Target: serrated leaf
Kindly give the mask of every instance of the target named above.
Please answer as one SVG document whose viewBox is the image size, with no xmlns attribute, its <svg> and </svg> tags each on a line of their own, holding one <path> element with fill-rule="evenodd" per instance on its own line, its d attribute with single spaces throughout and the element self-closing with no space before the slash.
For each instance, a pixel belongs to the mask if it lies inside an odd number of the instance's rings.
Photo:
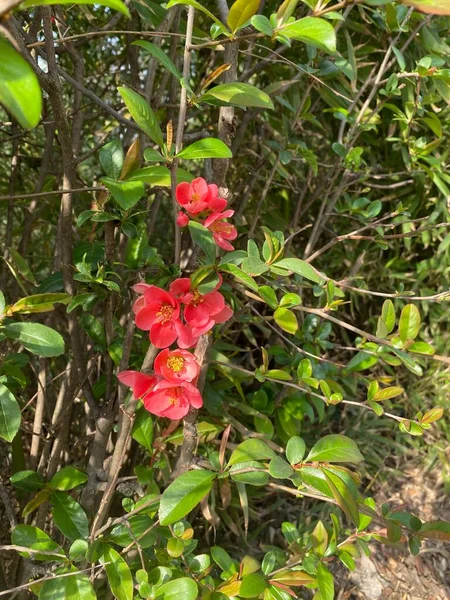
<svg viewBox="0 0 450 600">
<path fill-rule="evenodd" d="M 145 191 L 142 181 L 135 180 L 121 181 L 115 181 L 106 177 L 101 179 L 101 181 L 110 192 L 114 199 L 121 208 L 126 211 L 130 210 L 142 197 Z"/>
<path fill-rule="evenodd" d="M 238 445 L 236 449 L 233 452 L 228 463 L 228 466 L 248 461 L 269 460 L 275 457 L 276 453 L 263 441 L 257 438 L 252 438 L 246 440 Z"/>
<path fill-rule="evenodd" d="M 113 179 L 119 179 L 122 171 L 124 160 L 124 153 L 122 145 L 119 140 L 113 140 L 102 147 L 99 151 L 99 161 L 106 175 Z"/>
</svg>

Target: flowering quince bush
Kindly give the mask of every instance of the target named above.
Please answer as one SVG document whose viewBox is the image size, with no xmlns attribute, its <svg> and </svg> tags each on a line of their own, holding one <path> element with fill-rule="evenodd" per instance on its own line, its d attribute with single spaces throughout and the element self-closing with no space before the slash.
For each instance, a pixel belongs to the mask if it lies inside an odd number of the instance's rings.
<svg viewBox="0 0 450 600">
<path fill-rule="evenodd" d="M 444 148 L 449 132 L 450 72 L 448 2 L 420 0 L 358 2 L 279 0 L 124 2 L 120 0 L 79 1 L 10 0 L 0 7 L 0 134 L 4 151 L 0 165 L 0 225 L 5 242 L 0 275 L 0 515 L 0 596 L 52 600 L 244 600 L 334 599 L 346 592 L 344 569 L 351 572 L 380 543 L 390 552 L 430 555 L 450 538 L 450 527 L 433 503 L 432 518 L 408 497 L 380 504 L 377 485 L 401 490 L 412 465 L 431 465 L 438 481 L 445 479 L 448 433 L 443 416 L 448 406 L 449 364 L 447 353 L 450 247 L 448 208 L 450 185 Z"/>
</svg>

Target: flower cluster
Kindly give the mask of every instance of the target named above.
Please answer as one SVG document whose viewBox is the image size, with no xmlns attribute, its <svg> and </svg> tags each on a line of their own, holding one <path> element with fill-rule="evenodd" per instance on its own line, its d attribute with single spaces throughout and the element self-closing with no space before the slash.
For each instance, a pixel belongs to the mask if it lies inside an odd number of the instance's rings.
<svg viewBox="0 0 450 600">
<path fill-rule="evenodd" d="M 199 218 L 204 227 L 210 230 L 217 246 L 227 251 L 231 251 L 235 249 L 229 242 L 237 238 L 237 231 L 233 224 L 227 223 L 227 219 L 233 216 L 234 210 L 224 210 L 227 205 L 227 201 L 219 196 L 219 192 L 218 187 L 214 184 L 209 184 L 202 178 L 196 178 L 191 183 L 183 182 L 178 185 L 176 191 L 176 197 L 179 204 L 186 212 L 180 211 L 177 218 L 177 224 L 181 227 L 187 226 L 190 220 L 189 216 Z"/>
<path fill-rule="evenodd" d="M 156 356 L 154 367 L 155 375 L 148 375 L 135 371 L 126 371 L 119 373 L 118 378 L 124 384 L 132 388 L 134 397 L 141 399 L 146 409 L 153 414 L 174 420 L 183 418 L 188 412 L 190 407 L 200 408 L 203 402 L 199 391 L 193 383 L 198 376 L 200 367 L 191 353 L 180 349 L 172 351 L 165 349 Z"/>
</svg>

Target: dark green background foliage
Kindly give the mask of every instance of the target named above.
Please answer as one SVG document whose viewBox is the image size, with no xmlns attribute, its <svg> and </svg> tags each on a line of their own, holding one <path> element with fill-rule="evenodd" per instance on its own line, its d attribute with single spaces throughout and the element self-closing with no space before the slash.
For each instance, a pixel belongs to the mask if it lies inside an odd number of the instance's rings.
<svg viewBox="0 0 450 600">
<path fill-rule="evenodd" d="M 338 562 L 352 571 L 372 540 L 417 554 L 425 540 L 449 540 L 450 528 L 437 514 L 427 523 L 394 504 L 380 506 L 365 490 L 375 475 L 390 486 L 389 460 L 406 466 L 411 459 L 439 465 L 448 488 L 446 453 L 449 431 L 443 415 L 448 408 L 449 370 L 448 348 L 450 243 L 448 150 L 450 90 L 449 2 L 367 0 L 352 2 L 278 0 L 217 2 L 131 0 L 127 8 L 118 0 L 97 3 L 10 2 L 1 10 L 0 49 L 0 228 L 3 244 L 0 271 L 0 487 L 5 519 L 0 558 L 0 591 L 19 587 L 21 597 L 130 600 L 136 598 L 225 600 L 230 597 L 287 600 L 293 596 L 333 600 Z M 200 383 L 205 406 L 180 424 L 154 418 L 118 384 L 116 373 L 130 368 L 150 373 L 155 353 L 145 333 L 134 328 L 132 285 L 142 280 L 165 288 L 181 274 L 204 293 L 215 288 L 221 273 L 224 296 L 235 312 L 232 319 L 201 339 L 195 353 L 206 369 Z M 174 225 L 176 184 L 197 177 L 218 185 L 235 213 L 232 219 L 239 233 L 234 252 L 218 254 L 209 232 L 194 224 L 182 231 Z"/>
</svg>

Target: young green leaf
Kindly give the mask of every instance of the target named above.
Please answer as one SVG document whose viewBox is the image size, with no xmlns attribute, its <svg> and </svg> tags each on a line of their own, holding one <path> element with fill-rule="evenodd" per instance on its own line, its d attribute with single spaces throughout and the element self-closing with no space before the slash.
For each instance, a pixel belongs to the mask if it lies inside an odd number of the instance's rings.
<svg viewBox="0 0 450 600">
<path fill-rule="evenodd" d="M 260 0 L 236 0 L 231 7 L 227 19 L 227 23 L 234 34 L 239 29 L 257 13 L 260 4 Z"/>
<path fill-rule="evenodd" d="M 291 39 L 295 39 L 311 45 L 328 53 L 332 53 L 336 52 L 336 35 L 333 27 L 327 20 L 315 17 L 306 17 L 301 19 L 280 27 L 276 32 Z"/>
<path fill-rule="evenodd" d="M 360 452 L 355 441 L 345 435 L 335 434 L 330 434 L 320 439 L 312 448 L 305 460 L 309 462 L 316 461 L 321 461 L 338 463 L 342 462 L 353 463 L 359 463 L 365 459 Z"/>
<path fill-rule="evenodd" d="M 291 334 L 295 334 L 298 329 L 298 323 L 297 318 L 294 312 L 287 308 L 278 308 L 274 313 L 274 319 L 278 326 L 285 331 Z"/>
<path fill-rule="evenodd" d="M 162 525 L 169 525 L 178 521 L 188 514 L 210 491 L 217 474 L 213 472 L 205 470 L 197 470 L 184 473 L 175 479 L 166 489 L 162 494 L 159 511 L 159 518 Z"/>
<path fill-rule="evenodd" d="M 359 514 L 357 502 L 350 489 L 343 480 L 336 473 L 324 468 L 322 469 L 329 487 L 336 502 L 341 509 L 354 524 L 358 527 L 359 525 Z"/>
<path fill-rule="evenodd" d="M 317 566 L 317 572 L 316 570 L 317 580 L 317 585 L 318 585 L 321 597 L 321 600 L 334 600 L 334 580 L 332 575 L 324 563 L 320 562 Z"/>
<path fill-rule="evenodd" d="M 53 310 L 56 303 L 67 304 L 73 299 L 69 294 L 63 293 L 50 293 L 46 294 L 36 294 L 22 298 L 10 307 L 11 312 L 16 313 L 26 314 L 46 312 Z"/>
<path fill-rule="evenodd" d="M 38 473 L 34 471 L 30 470 L 26 470 L 22 471 L 19 471 L 13 474 L 10 478 L 12 485 L 17 488 L 25 491 L 30 492 L 36 491 L 40 489 L 45 486 L 45 481 L 43 477 Z"/>
<path fill-rule="evenodd" d="M 372 397 L 371 400 L 376 401 L 381 401 L 389 399 L 394 398 L 400 395 L 404 392 L 404 388 L 397 386 L 393 386 L 378 390 Z"/>
<path fill-rule="evenodd" d="M 450 5 L 448 0 L 402 0 L 402 3 L 413 7 L 425 13 L 433 14 L 438 15 L 450 15 Z"/>
<path fill-rule="evenodd" d="M 50 552 L 55 554 L 54 560 L 59 556 L 65 558 L 65 554 L 59 545 L 55 542 L 43 531 L 35 526 L 19 524 L 20 525 L 15 526 L 11 535 L 11 540 L 13 544 L 28 548 L 35 551 L 40 550 L 46 552 Z M 33 558 L 36 560 L 48 561 L 52 559 L 52 557 L 44 554 L 33 553 Z M 25 552 L 21 552 L 21 556 L 29 557 L 30 555 Z"/>
<path fill-rule="evenodd" d="M 409 304 L 404 307 L 401 313 L 399 323 L 399 336 L 402 341 L 413 340 L 417 337 L 420 329 L 421 319 L 419 310 L 415 305 Z"/>
<path fill-rule="evenodd" d="M 204 138 L 193 143 L 182 150 L 176 155 L 177 158 L 192 159 L 219 158 L 232 158 L 232 154 L 230 149 L 224 142 L 219 139 L 213 138 Z"/>
<path fill-rule="evenodd" d="M 291 477 L 294 473 L 294 471 L 291 467 L 282 457 L 276 456 L 270 461 L 269 466 L 269 472 L 272 477 L 278 479 L 287 479 Z"/>
<path fill-rule="evenodd" d="M 0 437 L 9 442 L 12 442 L 19 429 L 21 421 L 21 413 L 20 408 L 14 396 L 6 386 L 0 383 Z"/>
<path fill-rule="evenodd" d="M 253 573 L 243 577 L 239 591 L 239 598 L 256 598 L 263 594 L 268 585 L 265 579 L 261 574 L 257 573 Z"/>
<path fill-rule="evenodd" d="M 150 414 L 142 405 L 136 412 L 132 432 L 133 439 L 135 440 L 148 451 L 152 451 L 153 429 L 153 422 Z"/>
<path fill-rule="evenodd" d="M 36 75 L 28 63 L 1 34 L 0 36 L 0 102 L 20 124 L 23 128 L 30 129 L 36 127 L 40 120 L 42 108 L 42 96 L 40 86 Z M 21 6 L 25 8 L 23 3 Z"/>
<path fill-rule="evenodd" d="M 201 96 L 200 101 L 215 105 L 229 105 L 241 107 L 256 107 L 270 109 L 274 108 L 272 101 L 266 93 L 252 85 L 247 83 L 233 82 L 235 83 L 220 84 L 211 89 L 205 94 Z"/>
<path fill-rule="evenodd" d="M 129 88 L 123 87 L 119 87 L 118 90 L 124 101 L 131 115 L 141 129 L 162 149 L 164 145 L 163 135 L 161 129 L 154 113 L 147 101 L 138 93 Z"/>
<path fill-rule="evenodd" d="M 272 37 L 274 30 L 268 18 L 262 15 L 256 15 L 251 18 L 251 24 L 255 29 L 269 37 Z"/>
<path fill-rule="evenodd" d="M 235 265 L 231 263 L 227 263 L 225 264 L 221 264 L 220 271 L 228 273 L 232 275 L 240 282 L 250 289 L 257 292 L 258 290 L 258 286 L 255 280 L 251 276 L 247 274 L 241 269 Z"/>
<path fill-rule="evenodd" d="M 65 595 L 65 600 L 96 600 L 97 596 L 87 575 L 82 573 L 77 573 L 77 574 L 66 578 Z"/>
</svg>

